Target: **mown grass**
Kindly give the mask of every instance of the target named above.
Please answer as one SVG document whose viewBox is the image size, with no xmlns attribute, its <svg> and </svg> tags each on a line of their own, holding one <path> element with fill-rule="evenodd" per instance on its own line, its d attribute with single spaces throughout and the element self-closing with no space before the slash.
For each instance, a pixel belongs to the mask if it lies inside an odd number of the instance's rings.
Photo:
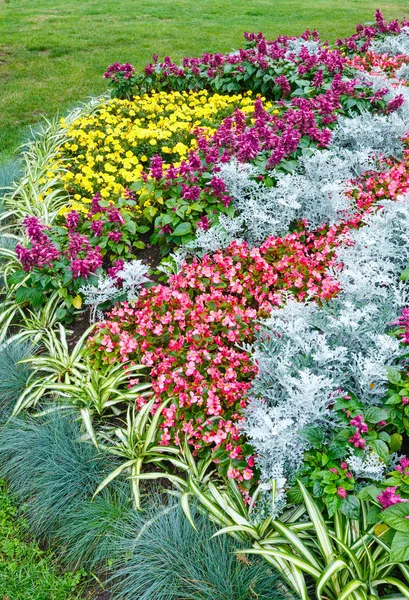
<svg viewBox="0 0 409 600">
<path fill-rule="evenodd" d="M 352 33 L 357 22 L 370 20 L 379 4 L 377 0 L 263 0 L 161 0 L 86 0 L 0 0 L 0 161 L 10 157 L 29 129 L 42 115 L 51 116 L 58 110 L 63 111 L 87 96 L 105 91 L 106 85 L 101 76 L 107 65 L 116 60 L 130 62 L 141 69 L 155 52 L 162 56 L 169 54 L 178 60 L 185 55 L 195 55 L 207 51 L 227 51 L 241 44 L 243 31 L 262 31 L 270 37 L 280 34 L 298 34 L 307 28 L 318 28 L 323 37 L 333 41 L 338 37 Z M 380 5 L 387 18 L 409 16 L 408 0 L 392 0 Z"/>
<path fill-rule="evenodd" d="M 75 600 L 84 597 L 79 590 L 83 587 L 80 583 L 83 576 L 81 570 L 76 573 L 59 571 L 51 554 L 40 549 L 36 543 L 27 541 L 27 526 L 24 520 L 17 517 L 17 507 L 11 499 L 4 481 L 0 480 L 0 598 L 6 600 Z"/>
</svg>

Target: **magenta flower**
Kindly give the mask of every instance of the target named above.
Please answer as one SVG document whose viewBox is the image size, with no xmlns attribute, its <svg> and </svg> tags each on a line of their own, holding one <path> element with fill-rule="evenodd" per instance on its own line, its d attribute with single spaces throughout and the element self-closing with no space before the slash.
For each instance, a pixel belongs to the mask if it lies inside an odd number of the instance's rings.
<svg viewBox="0 0 409 600">
<path fill-rule="evenodd" d="M 111 206 L 107 211 L 109 221 L 114 223 L 118 223 L 122 225 L 125 224 L 125 220 L 119 209 L 112 206 Z"/>
<path fill-rule="evenodd" d="M 356 417 L 350 420 L 350 425 L 355 426 L 359 432 L 363 432 L 364 433 L 368 432 L 368 426 L 364 421 L 363 415 L 361 414 Z"/>
<path fill-rule="evenodd" d="M 203 216 L 197 223 L 197 227 L 204 230 L 205 231 L 209 229 L 211 224 L 207 216 Z"/>
<path fill-rule="evenodd" d="M 113 231 L 108 233 L 108 239 L 112 240 L 114 243 L 118 243 L 121 239 L 123 235 L 122 232 L 117 231 Z"/>
<path fill-rule="evenodd" d="M 73 210 L 71 210 L 71 211 L 67 213 L 66 218 L 65 216 L 68 229 L 72 231 L 76 229 L 79 221 L 80 215 L 77 211 Z"/>
<path fill-rule="evenodd" d="M 134 75 L 135 71 L 134 67 L 130 63 L 120 64 L 118 61 L 109 66 L 107 70 L 102 77 L 112 80 L 116 82 L 118 81 L 117 74 L 121 75 L 125 79 L 130 79 Z"/>
<path fill-rule="evenodd" d="M 348 442 L 353 444 L 356 448 L 364 448 L 366 444 L 365 438 L 361 438 L 360 434 L 359 429 L 356 429 L 356 431 L 354 435 L 350 438 L 349 438 Z"/>
<path fill-rule="evenodd" d="M 150 173 L 152 177 L 158 180 L 162 179 L 163 175 L 163 162 L 161 157 L 157 154 L 151 159 L 151 166 Z"/>
<path fill-rule="evenodd" d="M 94 220 L 96 221 L 91 221 L 91 222 L 90 226 L 92 230 L 96 237 L 100 237 L 102 235 L 103 231 L 103 222 L 100 220 Z"/>
<path fill-rule="evenodd" d="M 409 502 L 409 500 L 401 498 L 400 494 L 396 494 L 397 487 L 387 487 L 381 494 L 376 497 L 380 503 L 383 510 L 395 504 L 405 502 Z"/>
<path fill-rule="evenodd" d="M 409 473 L 409 458 L 405 456 L 400 459 L 400 464 L 395 469 L 405 475 L 408 475 Z"/>
</svg>

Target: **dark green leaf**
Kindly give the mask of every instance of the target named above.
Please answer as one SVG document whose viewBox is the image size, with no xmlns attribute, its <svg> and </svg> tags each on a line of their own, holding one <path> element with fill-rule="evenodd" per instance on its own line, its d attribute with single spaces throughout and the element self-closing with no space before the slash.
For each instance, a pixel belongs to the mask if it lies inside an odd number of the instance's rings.
<svg viewBox="0 0 409 600">
<path fill-rule="evenodd" d="M 406 533 L 409 533 L 409 503 L 404 502 L 393 505 L 385 509 L 382 514 L 384 522 L 395 530 Z"/>
<path fill-rule="evenodd" d="M 357 497 L 352 495 L 348 495 L 342 502 L 340 509 L 343 514 L 348 517 L 352 519 L 358 519 L 360 512 L 360 503 Z"/>
</svg>

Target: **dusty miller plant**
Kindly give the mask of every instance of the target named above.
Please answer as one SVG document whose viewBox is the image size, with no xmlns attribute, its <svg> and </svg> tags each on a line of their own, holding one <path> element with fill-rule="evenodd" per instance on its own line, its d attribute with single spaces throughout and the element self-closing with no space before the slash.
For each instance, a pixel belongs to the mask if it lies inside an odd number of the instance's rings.
<svg viewBox="0 0 409 600">
<path fill-rule="evenodd" d="M 94 322 L 96 318 L 103 319 L 103 313 L 99 308 L 102 304 L 111 303 L 117 298 L 124 295 L 126 300 L 131 301 L 136 299 L 142 286 L 149 281 L 148 272 L 148 268 L 141 260 L 134 260 L 124 264 L 123 268 L 117 272 L 115 277 L 107 276 L 99 277 L 97 286 L 89 285 L 83 286 L 78 290 L 84 297 L 84 304 L 91 307 L 90 314 L 90 321 Z M 118 285 L 120 281 L 122 288 Z"/>
<path fill-rule="evenodd" d="M 366 225 L 351 235 L 353 245 L 339 248 L 338 258 L 343 267 L 341 271 L 333 271 L 343 287 L 338 297 L 322 307 L 314 303 L 299 303 L 289 296 L 284 306 L 276 308 L 260 328 L 257 339 L 252 348 L 253 359 L 259 365 L 259 373 L 253 383 L 243 428 L 255 448 L 263 480 L 267 485 L 279 466 L 287 477 L 291 477 L 301 465 L 303 453 L 308 447 L 308 442 L 301 436 L 303 427 L 317 425 L 327 430 L 338 425 L 328 408 L 334 398 L 344 392 L 352 392 L 367 404 L 377 404 L 385 394 L 388 367 L 395 365 L 405 352 L 399 341 L 387 334 L 388 326 L 395 318 L 408 299 L 404 284 L 399 283 L 399 274 L 409 258 L 409 235 L 407 229 L 409 214 L 409 197 L 393 202 L 384 202 L 383 209 L 366 218 Z M 368 473 L 373 464 L 368 456 L 360 468 Z"/>
<path fill-rule="evenodd" d="M 403 27 L 400 33 L 396 35 L 389 35 L 382 39 L 374 40 L 371 44 L 369 50 L 380 54 L 386 53 L 390 55 L 409 54 L 409 27 Z"/>
</svg>

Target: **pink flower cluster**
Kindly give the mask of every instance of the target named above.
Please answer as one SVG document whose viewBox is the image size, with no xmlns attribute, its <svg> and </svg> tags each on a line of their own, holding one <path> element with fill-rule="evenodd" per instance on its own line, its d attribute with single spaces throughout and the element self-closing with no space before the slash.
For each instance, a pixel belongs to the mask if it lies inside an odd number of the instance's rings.
<svg viewBox="0 0 409 600">
<path fill-rule="evenodd" d="M 68 247 L 64 255 L 71 261 L 71 268 L 73 279 L 75 279 L 79 277 L 86 278 L 91 274 L 95 272 L 98 268 L 102 266 L 103 260 L 99 246 L 92 247 L 92 246 L 87 236 L 81 234 L 69 231 L 68 236 Z"/>
<path fill-rule="evenodd" d="M 282 238 L 270 238 L 259 248 L 249 249 L 246 244 L 233 243 L 225 250 L 184 265 L 180 273 L 171 277 L 167 286 L 161 285 L 142 291 L 133 307 L 125 303 L 113 309 L 107 320 L 98 324 L 96 333 L 88 342 L 89 353 L 96 366 L 119 359 L 125 365 L 132 360 L 147 365 L 158 404 L 166 398 L 172 399 L 163 413 L 160 444 L 178 443 L 185 434 L 197 455 L 211 451 L 221 473 L 237 479 L 246 490 L 254 478 L 254 460 L 251 447 L 246 443 L 239 429 L 242 409 L 246 406 L 246 394 L 257 371 L 247 352 L 238 349 L 238 344 L 253 340 L 257 319 L 266 316 L 272 307 L 282 302 L 282 290 L 291 290 L 300 300 L 310 293 L 326 299 L 337 293 L 339 287 L 324 271 L 333 260 L 336 232 L 323 230 L 319 233 L 301 231 Z M 146 401 L 142 398 L 137 398 L 138 407 Z"/>
<path fill-rule="evenodd" d="M 387 487 L 382 493 L 376 497 L 380 503 L 383 511 L 387 508 L 392 505 L 404 502 L 409 502 L 409 499 L 403 499 L 400 495 L 396 493 L 397 487 Z"/>
<path fill-rule="evenodd" d="M 374 202 L 378 202 L 384 199 L 390 199 L 395 200 L 399 196 L 409 192 L 409 150 L 407 147 L 409 143 L 409 138 L 407 137 L 403 140 L 406 147 L 402 161 L 388 160 L 383 160 L 383 164 L 390 167 L 381 173 L 377 172 L 370 172 L 365 174 L 357 181 L 353 182 L 348 193 L 356 204 L 357 208 L 364 211 L 372 206 Z"/>
<path fill-rule="evenodd" d="M 409 64 L 409 56 L 405 55 L 397 55 L 393 56 L 388 54 L 378 54 L 372 51 L 369 51 L 362 55 L 357 54 L 346 61 L 348 65 L 362 72 L 366 71 L 376 75 L 381 70 L 383 74 L 387 74 L 392 77 L 396 77 L 395 72 L 405 64 Z"/>
<path fill-rule="evenodd" d="M 129 63 L 122 64 L 118 62 L 116 62 L 109 66 L 107 70 L 103 76 L 104 78 L 114 80 L 112 81 L 117 81 L 117 76 L 120 75 L 120 77 L 127 80 L 131 79 L 135 72 L 134 67 Z"/>
<path fill-rule="evenodd" d="M 403 308 L 400 316 L 398 320 L 391 324 L 398 325 L 401 330 L 400 335 L 401 339 L 405 344 L 409 344 L 409 308 Z M 409 403 L 409 401 L 404 403 L 406 404 Z M 402 400 L 403 403 L 403 397 Z"/>
<path fill-rule="evenodd" d="M 268 315 L 272 307 L 281 304 L 283 291 L 289 290 L 301 300 L 310 297 L 329 299 L 338 293 L 338 286 L 328 273 L 328 267 L 336 265 L 336 249 L 349 229 L 361 226 L 363 214 L 384 197 L 397 197 L 409 184 L 409 155 L 407 150 L 401 163 L 388 161 L 389 170 L 381 173 L 369 173 L 356 182 L 351 182 L 349 192 L 355 200 L 357 212 L 343 223 L 334 227 L 323 226 L 311 232 L 306 222 L 300 222 L 293 232 L 282 238 L 270 237 L 258 248 L 249 249 L 246 244 L 232 243 L 227 249 L 183 265 L 181 272 L 171 277 L 167 286 L 161 285 L 143 291 L 134 305 L 121 304 L 110 313 L 107 320 L 98 324 L 96 334 L 88 341 L 88 352 L 96 366 L 119 359 L 125 366 L 131 361 L 143 362 L 149 370 L 153 388 L 159 403 L 166 398 L 172 399 L 164 412 L 161 426 L 161 444 L 178 443 L 185 434 L 199 457 L 211 452 L 221 474 L 238 479 L 243 489 L 248 489 L 257 475 L 253 468 L 253 451 L 240 433 L 240 424 L 247 393 L 257 369 L 250 361 L 247 353 L 238 349 L 238 344 L 253 340 L 257 319 Z M 364 434 L 369 430 L 361 414 L 349 421 L 356 433 L 348 441 L 359 449 L 365 446 Z M 215 176 L 211 184 L 220 193 L 224 193 L 223 183 Z M 146 401 L 138 397 L 135 401 L 139 407 Z M 112 276 L 121 263 L 112 269 Z"/>
<path fill-rule="evenodd" d="M 25 233 L 29 239 L 29 246 L 26 247 L 19 243 L 16 247 L 17 257 L 21 263 L 24 271 L 29 272 L 36 268 L 40 269 L 49 269 L 56 272 L 57 268 L 56 263 L 65 262 L 66 268 L 71 270 L 73 280 L 79 277 L 86 278 L 97 270 L 102 265 L 103 261 L 99 246 L 92 246 L 88 237 L 72 230 L 78 225 L 79 215 L 73 210 L 67 216 L 67 231 L 63 236 L 56 234 L 52 227 L 43 225 L 36 217 L 26 217 L 22 222 L 25 227 Z"/>
<path fill-rule="evenodd" d="M 145 74 L 149 77 L 156 76 L 156 82 L 163 88 L 172 84 L 176 78 L 181 85 L 194 83 L 198 87 L 208 87 L 216 77 L 221 78 L 227 75 L 244 84 L 248 79 L 248 86 L 252 83 L 251 77 L 243 80 L 243 75 L 250 65 L 265 72 L 269 73 L 270 69 L 280 67 L 285 63 L 296 74 L 300 76 L 310 75 L 312 77 L 320 71 L 326 74 L 342 74 L 345 68 L 346 60 L 340 51 L 321 45 L 316 53 L 310 53 L 305 45 L 298 54 L 289 52 L 290 43 L 295 37 L 280 36 L 272 41 L 267 40 L 261 32 L 257 34 L 245 32 L 246 48 L 228 54 L 216 53 L 204 53 L 200 58 L 194 57 L 185 57 L 180 66 L 175 63 L 167 56 L 162 62 L 158 63 L 158 56 L 154 55 L 152 62 L 145 67 Z M 290 83 L 284 75 L 278 75 L 273 82 L 281 89 L 283 97 L 287 97 L 291 90 Z M 319 34 L 315 31 L 311 32 L 307 30 L 300 37 L 306 41 L 311 40 L 319 41 Z"/>
</svg>

